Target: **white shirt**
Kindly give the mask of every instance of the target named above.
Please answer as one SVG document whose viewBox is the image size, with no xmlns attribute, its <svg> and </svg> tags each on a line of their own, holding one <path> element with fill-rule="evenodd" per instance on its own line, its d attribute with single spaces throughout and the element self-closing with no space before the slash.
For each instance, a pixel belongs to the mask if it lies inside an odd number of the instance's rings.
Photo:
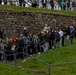
<svg viewBox="0 0 76 75">
<path fill-rule="evenodd" d="M 63 35 L 63 31 L 60 30 L 59 33 L 60 37 L 64 36 Z"/>
</svg>

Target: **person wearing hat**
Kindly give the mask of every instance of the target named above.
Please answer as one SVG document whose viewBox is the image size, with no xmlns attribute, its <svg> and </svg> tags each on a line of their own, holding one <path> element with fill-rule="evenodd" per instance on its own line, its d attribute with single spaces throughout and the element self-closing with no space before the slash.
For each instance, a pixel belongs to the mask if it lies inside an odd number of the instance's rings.
<svg viewBox="0 0 76 75">
<path fill-rule="evenodd" d="M 23 36 L 27 36 L 28 32 L 27 31 L 27 27 L 24 27 L 23 34 Z"/>
</svg>

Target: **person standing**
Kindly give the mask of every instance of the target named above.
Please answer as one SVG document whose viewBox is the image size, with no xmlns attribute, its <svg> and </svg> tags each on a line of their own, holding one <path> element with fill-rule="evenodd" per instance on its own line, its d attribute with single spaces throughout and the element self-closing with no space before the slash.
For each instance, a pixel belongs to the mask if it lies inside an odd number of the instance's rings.
<svg viewBox="0 0 76 75">
<path fill-rule="evenodd" d="M 71 24 L 70 29 L 70 35 L 71 33 L 70 38 L 70 44 L 73 44 L 73 40 L 74 32 L 74 28 Z"/>
<path fill-rule="evenodd" d="M 70 45 L 70 27 L 68 26 L 66 30 L 66 36 L 67 44 Z"/>
<path fill-rule="evenodd" d="M 76 9 L 76 1 L 74 0 L 72 2 L 72 11 L 75 11 Z"/>
<path fill-rule="evenodd" d="M 0 39 L 0 60 L 4 59 L 3 58 L 4 46 L 4 45 L 1 38 Z"/>
<path fill-rule="evenodd" d="M 27 36 L 28 32 L 27 31 L 27 27 L 24 27 L 23 34 L 22 32 L 23 36 Z"/>
<path fill-rule="evenodd" d="M 66 10 L 66 1 L 64 0 L 62 0 L 61 5 L 62 10 Z"/>
<path fill-rule="evenodd" d="M 52 0 L 50 0 L 51 9 L 54 9 L 54 1 Z"/>
<path fill-rule="evenodd" d="M 42 6 L 45 10 L 46 8 L 47 0 L 42 0 Z"/>
<path fill-rule="evenodd" d="M 70 6 L 70 1 L 68 1 L 67 4 L 67 10 L 69 11 L 71 9 Z"/>
<path fill-rule="evenodd" d="M 55 30 L 51 30 L 49 36 L 49 47 L 50 49 L 54 49 L 55 47 Z"/>
<path fill-rule="evenodd" d="M 19 5 L 22 6 L 23 0 L 19 0 Z"/>
<path fill-rule="evenodd" d="M 63 32 L 60 28 L 59 32 L 60 38 L 60 47 L 64 46 L 63 45 L 62 43 L 63 37 Z"/>
<path fill-rule="evenodd" d="M 42 8 L 42 0 L 39 0 L 39 8 Z"/>
</svg>

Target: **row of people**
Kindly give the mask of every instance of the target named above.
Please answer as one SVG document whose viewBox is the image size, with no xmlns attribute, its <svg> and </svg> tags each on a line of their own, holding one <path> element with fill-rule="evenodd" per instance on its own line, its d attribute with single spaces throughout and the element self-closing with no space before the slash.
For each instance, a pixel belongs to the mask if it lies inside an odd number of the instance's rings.
<svg viewBox="0 0 76 75">
<path fill-rule="evenodd" d="M 0 0 L 0 4 L 5 5 L 9 5 L 13 4 L 17 6 L 32 7 L 36 7 L 43 8 L 54 9 L 54 0 Z M 57 3 L 57 2 L 56 1 L 56 3 Z"/>
<path fill-rule="evenodd" d="M 61 5 L 58 4 L 58 2 L 56 0 L 0 0 L 0 4 L 4 5 L 5 4 L 5 5 L 10 5 L 13 4 L 17 6 L 24 6 L 24 7 L 39 7 L 39 8 L 56 9 L 56 10 L 61 10 L 62 9 L 62 10 L 76 10 L 76 1 L 75 0 L 72 1 L 72 0 L 63 0 L 61 1 Z M 61 6 L 61 7 L 60 7 Z"/>
<path fill-rule="evenodd" d="M 21 36 L 19 38 L 15 38 L 13 41 L 11 38 L 7 38 L 7 41 L 5 45 L 2 43 L 2 39 L 0 42 L 0 52 L 1 50 L 0 55 L 1 60 L 3 58 L 2 53 L 2 52 L 6 52 L 4 53 L 8 55 L 15 53 L 13 52 L 20 53 L 20 54 L 17 55 L 18 58 L 23 58 L 23 53 L 22 53 L 19 52 L 24 52 L 30 55 L 31 53 L 32 55 L 36 53 L 40 53 L 41 51 L 41 53 L 48 50 L 56 48 L 56 42 L 59 41 L 60 38 L 60 47 L 64 46 L 64 37 L 66 37 L 67 41 L 67 42 L 69 45 L 73 43 L 72 40 L 73 39 L 74 27 L 72 26 L 68 26 L 64 32 L 62 29 L 57 30 L 59 31 L 53 30 L 51 30 L 51 27 L 46 24 L 45 25 L 44 29 L 40 32 L 36 32 L 36 34 L 34 35 L 30 33 L 28 33 L 28 31 L 27 27 L 24 27 L 23 33 L 19 35 Z M 13 59 L 13 56 L 11 55 L 12 56 L 9 56 L 6 58 L 10 60 Z"/>
<path fill-rule="evenodd" d="M 75 7 L 76 9 L 76 1 L 74 0 L 73 1 L 69 0 L 62 0 L 61 3 L 61 9 L 64 10 L 72 10 L 72 11 L 76 10 Z"/>
</svg>

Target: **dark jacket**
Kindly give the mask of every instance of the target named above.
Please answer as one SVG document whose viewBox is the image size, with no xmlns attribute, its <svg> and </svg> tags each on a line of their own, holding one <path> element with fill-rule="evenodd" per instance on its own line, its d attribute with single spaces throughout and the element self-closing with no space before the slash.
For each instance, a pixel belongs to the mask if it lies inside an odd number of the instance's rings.
<svg viewBox="0 0 76 75">
<path fill-rule="evenodd" d="M 44 0 L 42 0 L 42 3 L 44 3 Z M 45 0 L 45 3 L 47 3 L 47 0 Z"/>
<path fill-rule="evenodd" d="M 51 32 L 50 37 L 51 40 L 54 40 L 55 38 L 55 32 Z"/>
<path fill-rule="evenodd" d="M 66 31 L 66 35 L 70 35 L 70 28 L 68 27 Z"/>
<path fill-rule="evenodd" d="M 54 1 L 52 0 L 50 0 L 50 4 L 53 5 L 54 5 Z"/>
</svg>

